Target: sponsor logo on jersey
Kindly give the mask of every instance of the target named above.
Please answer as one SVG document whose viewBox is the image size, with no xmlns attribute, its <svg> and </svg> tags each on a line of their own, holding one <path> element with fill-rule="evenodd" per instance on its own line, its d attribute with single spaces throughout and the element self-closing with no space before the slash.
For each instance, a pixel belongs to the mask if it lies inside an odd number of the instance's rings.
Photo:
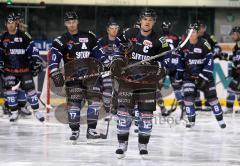
<svg viewBox="0 0 240 166">
<path fill-rule="evenodd" d="M 89 41 L 88 38 L 79 38 L 79 42 L 84 43 L 85 43 Z"/>
<path fill-rule="evenodd" d="M 13 55 L 20 55 L 25 54 L 25 49 L 10 49 L 10 54 Z"/>
<path fill-rule="evenodd" d="M 148 40 L 144 40 L 143 43 L 143 45 L 147 46 L 152 47 L 152 42 Z"/>
<path fill-rule="evenodd" d="M 204 60 L 205 59 L 189 59 L 189 64 L 192 65 L 199 64 L 203 64 Z"/>
<path fill-rule="evenodd" d="M 136 60 L 140 60 L 140 61 L 145 59 L 149 59 L 150 57 L 151 56 L 143 55 L 138 53 L 132 52 L 132 59 Z"/>
<path fill-rule="evenodd" d="M 202 53 L 202 49 L 200 48 L 194 48 L 193 52 L 198 53 Z"/>
<path fill-rule="evenodd" d="M 84 59 L 89 57 L 90 56 L 90 52 L 88 51 L 82 51 L 80 52 L 76 52 L 76 58 L 79 59 Z"/>
<path fill-rule="evenodd" d="M 20 37 L 15 37 L 14 40 L 14 42 L 22 42 L 24 40 Z"/>
</svg>

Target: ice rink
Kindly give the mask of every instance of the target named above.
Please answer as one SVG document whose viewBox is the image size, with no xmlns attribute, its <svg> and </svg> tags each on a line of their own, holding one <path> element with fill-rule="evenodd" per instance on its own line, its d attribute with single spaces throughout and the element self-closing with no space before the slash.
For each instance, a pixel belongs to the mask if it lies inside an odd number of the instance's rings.
<svg viewBox="0 0 240 166">
<path fill-rule="evenodd" d="M 212 165 L 225 166 L 240 165 L 240 127 L 239 129 L 240 118 L 240 114 L 229 114 L 225 115 L 225 120 L 227 124 L 227 129 L 220 129 L 216 121 L 210 112 L 198 112 L 196 126 L 192 129 L 185 129 L 185 121 L 171 120 L 178 119 L 173 115 L 168 121 L 170 125 L 163 119 L 157 116 L 154 120 L 154 125 L 151 139 L 148 147 L 149 155 L 147 159 L 143 159 L 138 155 L 137 140 L 137 134 L 132 130 L 136 127 L 132 125 L 128 150 L 124 159 L 117 159 L 115 155 L 115 151 L 118 145 L 116 135 L 116 122 L 112 119 L 108 139 L 99 141 L 88 145 L 85 138 L 86 132 L 86 125 L 81 125 L 81 134 L 77 144 L 73 145 L 68 140 L 70 133 L 68 126 L 57 122 L 54 118 L 53 113 L 49 114 L 45 123 L 43 125 L 34 118 L 28 119 L 19 119 L 17 123 L 12 124 L 6 119 L 0 118 L 0 165 L 8 166 L 53 165 L 69 166 L 74 165 L 93 165 L 97 166 L 124 165 L 135 166 L 144 165 L 153 166 L 151 165 L 178 166 L 192 166 L 201 165 L 205 166 Z M 101 120 L 98 125 L 99 130 L 105 130 L 106 126 L 105 122 Z"/>
</svg>

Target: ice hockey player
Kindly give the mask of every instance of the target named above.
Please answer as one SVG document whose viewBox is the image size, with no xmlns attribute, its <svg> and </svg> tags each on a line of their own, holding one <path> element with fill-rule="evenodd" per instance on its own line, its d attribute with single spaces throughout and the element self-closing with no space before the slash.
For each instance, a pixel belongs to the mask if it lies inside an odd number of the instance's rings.
<svg viewBox="0 0 240 166">
<path fill-rule="evenodd" d="M 20 88 L 16 91 L 18 91 L 18 103 L 19 101 L 18 107 L 20 108 L 18 108 L 20 115 L 24 117 L 29 116 L 32 114 L 30 110 L 28 109 L 27 108 L 26 104 L 24 106 L 23 103 L 28 103 L 27 102 L 27 96 L 25 91 Z M 22 31 L 26 31 L 26 29 L 24 29 L 25 25 L 24 23 L 23 25 L 23 20 L 20 13 L 11 13 L 12 16 L 15 17 L 16 22 L 17 26 L 17 28 L 21 30 Z M 8 109 L 8 104 L 6 99 L 4 102 L 3 108 L 4 114 L 4 115 L 9 116 L 11 115 L 11 113 Z"/>
<path fill-rule="evenodd" d="M 176 73 L 178 61 L 179 58 L 182 58 L 178 56 L 180 55 L 173 52 L 167 55 L 166 56 L 165 61 L 167 61 L 167 66 L 168 70 L 167 71 L 167 75 L 169 76 L 172 87 L 173 87 L 177 102 L 178 102 L 178 104 L 181 108 L 183 111 L 184 107 L 182 93 L 182 88 L 180 84 L 175 80 Z M 161 26 L 162 30 L 163 37 L 165 37 L 168 43 L 172 50 L 173 49 L 177 47 L 179 43 L 179 37 L 171 32 L 172 25 L 171 22 L 168 22 L 164 21 Z M 163 99 L 159 98 L 157 100 L 161 110 L 163 116 L 169 115 L 173 110 L 171 110 L 167 111 L 167 110 L 162 103 L 163 103 Z"/>
<path fill-rule="evenodd" d="M 22 116 L 27 117 L 25 116 L 30 116 L 32 114 L 30 110 L 27 107 L 27 96 L 25 91 L 20 88 L 18 90 L 18 94 L 19 98 L 18 101 L 22 103 L 26 103 L 25 105 L 19 104 L 19 111 L 21 115 Z M 22 13 L 13 13 L 15 16 L 16 21 L 17 25 L 17 28 L 22 31 L 25 32 L 26 32 L 27 28 L 27 26 L 28 25 L 24 24 L 24 20 L 21 14 Z M 37 75 L 42 69 L 39 68 L 40 70 L 36 72 L 33 73 Z M 41 61 L 41 59 L 38 60 Z"/>
<path fill-rule="evenodd" d="M 27 95 L 27 101 L 30 103 L 31 107 L 34 111 L 36 118 L 42 122 L 44 119 L 42 112 L 38 111 L 39 106 L 37 94 L 35 90 L 35 86 L 33 81 L 33 77 L 32 73 L 42 70 L 42 61 L 40 61 L 38 49 L 35 46 L 29 34 L 18 29 L 17 26 L 15 15 L 11 13 L 7 16 L 5 24 L 7 31 L 2 34 L 0 41 L 0 62 L 1 70 L 4 76 L 4 85 L 5 91 L 4 95 L 6 99 L 7 103 L 7 107 L 11 110 L 11 114 L 10 121 L 12 122 L 17 120 L 18 116 L 18 108 L 24 106 L 25 106 L 26 102 L 25 97 L 18 89 L 12 88 L 19 84 L 20 84 L 21 89 L 25 91 Z"/>
<path fill-rule="evenodd" d="M 97 48 L 97 41 L 96 36 L 89 32 L 84 32 L 79 30 L 79 25 L 78 16 L 75 11 L 69 11 L 65 13 L 64 20 L 64 24 L 67 28 L 67 32 L 60 36 L 54 39 L 51 49 L 50 70 L 50 74 L 53 81 L 56 87 L 61 87 L 66 85 L 67 103 L 67 107 L 69 126 L 71 128 L 72 134 L 69 139 L 75 142 L 79 138 L 80 128 L 80 118 L 81 106 L 82 100 L 87 99 L 86 95 L 84 95 L 83 90 L 86 89 L 86 85 L 83 85 L 81 81 L 76 80 L 76 81 L 65 82 L 63 74 L 60 70 L 59 65 L 63 58 L 65 69 L 67 69 L 72 66 L 65 67 L 70 63 L 76 61 L 89 59 L 89 57 L 93 57 L 94 53 L 94 49 Z M 87 130 L 86 136 L 89 142 L 89 140 L 100 138 L 100 134 L 96 130 L 97 123 L 100 106 L 101 95 L 99 97 L 100 87 L 97 85 L 89 89 L 90 90 L 96 92 L 97 96 L 93 96 L 91 100 L 88 101 L 87 120 L 88 125 Z M 76 66 L 76 71 L 69 71 L 78 75 L 78 71 L 80 75 L 82 70 L 87 69 L 80 66 Z M 71 75 L 67 75 L 65 70 L 65 79 L 68 77 L 72 78 L 77 76 Z M 88 66 L 89 68 L 92 66 Z"/>
<path fill-rule="evenodd" d="M 110 65 L 112 61 L 112 57 L 116 54 L 119 54 L 119 50 L 120 40 L 117 36 L 119 31 L 119 24 L 111 17 L 108 22 L 106 28 L 107 34 L 108 35 L 104 36 L 98 40 L 98 49 L 101 51 L 98 51 L 97 57 L 104 65 L 105 71 L 109 71 L 110 69 Z M 112 103 L 112 91 L 113 93 L 112 86 L 112 81 L 111 76 L 107 76 L 107 77 L 102 78 L 102 90 L 103 96 L 102 94 L 103 104 L 106 112 L 108 112 L 113 111 Z"/>
<path fill-rule="evenodd" d="M 117 108 L 117 115 L 118 119 L 117 128 L 117 135 L 119 146 L 116 152 L 119 158 L 124 157 L 128 147 L 129 134 L 129 130 L 131 126 L 133 115 L 132 117 L 132 112 L 134 108 L 135 103 L 137 102 L 139 113 L 140 115 L 138 129 L 138 141 L 139 153 L 143 156 L 148 154 L 147 146 L 149 142 L 150 137 L 152 128 L 152 124 L 153 112 L 156 108 L 156 98 L 155 94 L 157 82 L 153 87 L 148 85 L 140 89 L 136 90 L 134 84 L 133 85 L 129 82 L 124 83 L 119 81 L 119 86 L 117 94 L 118 99 Z M 157 16 L 155 11 L 151 9 L 143 9 L 140 14 L 140 28 L 133 28 L 125 30 L 120 37 L 122 43 L 127 42 L 132 44 L 132 50 L 128 57 L 129 59 L 129 64 L 144 60 L 145 59 L 165 51 L 170 50 L 170 48 L 168 44 L 164 38 L 158 35 L 153 31 L 153 27 L 156 21 Z M 119 56 L 115 56 L 111 65 L 111 69 L 112 73 L 116 76 L 121 77 L 121 71 L 123 66 L 126 65 L 127 61 Z M 145 98 L 139 100 L 133 97 L 138 94 L 141 99 L 141 94 L 145 94 L 143 93 L 147 93 L 147 99 Z M 151 62 L 157 66 L 157 68 L 161 66 L 161 62 L 156 60 Z M 136 70 L 138 73 L 140 77 L 142 71 Z"/>
<path fill-rule="evenodd" d="M 240 90 L 240 26 L 237 26 L 233 27 L 230 33 L 230 35 L 233 41 L 236 42 L 236 43 L 233 50 L 233 54 L 230 56 L 229 56 L 228 60 L 232 62 L 232 68 L 230 73 L 229 74 L 230 77 L 232 77 L 232 80 L 230 84 L 229 85 L 228 89 L 227 106 L 227 112 L 233 112 L 233 107 L 236 96 L 239 96 Z M 239 99 L 238 100 L 239 102 Z"/>
<path fill-rule="evenodd" d="M 180 80 L 184 80 L 183 83 L 184 102 L 186 111 L 188 118 L 189 123 L 185 127 L 190 128 L 195 125 L 195 117 L 196 117 L 194 104 L 196 92 L 196 87 L 204 92 L 205 92 L 205 96 L 211 107 L 220 127 L 225 129 L 226 125 L 223 119 L 223 113 L 217 97 L 216 89 L 213 76 L 213 55 L 211 51 L 211 47 L 207 41 L 202 38 L 198 38 L 199 26 L 196 22 L 195 24 L 190 24 L 189 29 L 194 29 L 194 30 L 187 44 L 181 49 L 179 53 L 184 57 L 182 63 L 179 63 L 178 67 L 182 68 L 184 70 L 178 70 L 177 79 Z"/>
<path fill-rule="evenodd" d="M 199 26 L 199 37 L 201 37 L 206 40 L 207 40 L 211 47 L 211 50 L 213 54 L 213 57 L 214 59 L 219 58 L 220 60 L 224 58 L 227 54 L 222 52 L 222 50 L 216 39 L 217 38 L 213 35 L 210 35 L 206 32 L 207 28 L 207 26 L 203 21 L 199 20 L 198 19 L 197 23 Z M 200 91 L 198 90 L 195 103 L 197 111 L 198 110 L 203 110 L 207 111 L 212 109 L 211 108 L 208 102 L 205 102 L 205 109 L 203 109 L 203 105 L 200 98 Z M 206 95 L 204 94 L 203 94 L 204 96 Z"/>
</svg>

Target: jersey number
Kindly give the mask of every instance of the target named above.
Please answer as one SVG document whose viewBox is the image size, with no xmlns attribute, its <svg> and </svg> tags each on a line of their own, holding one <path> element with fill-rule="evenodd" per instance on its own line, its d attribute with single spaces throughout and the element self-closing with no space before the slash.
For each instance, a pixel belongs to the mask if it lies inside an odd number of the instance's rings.
<svg viewBox="0 0 240 166">
<path fill-rule="evenodd" d="M 143 52 L 146 53 L 148 53 L 149 47 L 150 46 L 144 46 L 143 48 Z"/>
</svg>

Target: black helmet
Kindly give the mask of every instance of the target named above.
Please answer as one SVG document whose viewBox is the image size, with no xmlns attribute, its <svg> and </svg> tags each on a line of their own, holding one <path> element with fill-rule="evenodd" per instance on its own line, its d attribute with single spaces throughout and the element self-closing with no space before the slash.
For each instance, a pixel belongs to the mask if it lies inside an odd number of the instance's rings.
<svg viewBox="0 0 240 166">
<path fill-rule="evenodd" d="M 235 32 L 240 33 L 240 26 L 236 26 L 232 28 L 229 34 L 230 35 Z"/>
<path fill-rule="evenodd" d="M 115 20 L 115 19 L 111 17 L 108 22 L 107 24 L 107 28 L 108 27 L 112 25 L 120 27 L 119 26 L 119 25 Z"/>
<path fill-rule="evenodd" d="M 200 25 L 197 23 L 194 23 L 190 24 L 188 29 L 192 29 L 198 32 L 200 28 Z"/>
<path fill-rule="evenodd" d="M 64 17 L 64 21 L 75 20 L 79 19 L 78 18 L 78 16 L 75 11 L 69 11 L 67 12 L 66 12 Z"/>
<path fill-rule="evenodd" d="M 6 24 L 7 22 L 11 23 L 16 20 L 16 18 L 15 13 L 10 13 L 6 18 Z"/>
<path fill-rule="evenodd" d="M 161 26 L 163 31 L 169 31 L 172 25 L 171 22 L 165 22 L 165 20 L 162 24 L 162 26 Z"/>
<path fill-rule="evenodd" d="M 21 13 L 17 13 L 15 14 L 16 16 L 15 15 L 16 20 L 18 20 L 23 19 Z"/>
<path fill-rule="evenodd" d="M 199 20 L 197 20 L 197 25 L 198 23 L 199 27 L 201 26 L 206 27 L 206 25 L 203 21 Z"/>
<path fill-rule="evenodd" d="M 140 14 L 140 21 L 142 17 L 152 17 L 154 20 L 155 22 L 157 18 L 156 12 L 152 9 L 151 9 L 146 8 L 142 10 Z"/>
</svg>

